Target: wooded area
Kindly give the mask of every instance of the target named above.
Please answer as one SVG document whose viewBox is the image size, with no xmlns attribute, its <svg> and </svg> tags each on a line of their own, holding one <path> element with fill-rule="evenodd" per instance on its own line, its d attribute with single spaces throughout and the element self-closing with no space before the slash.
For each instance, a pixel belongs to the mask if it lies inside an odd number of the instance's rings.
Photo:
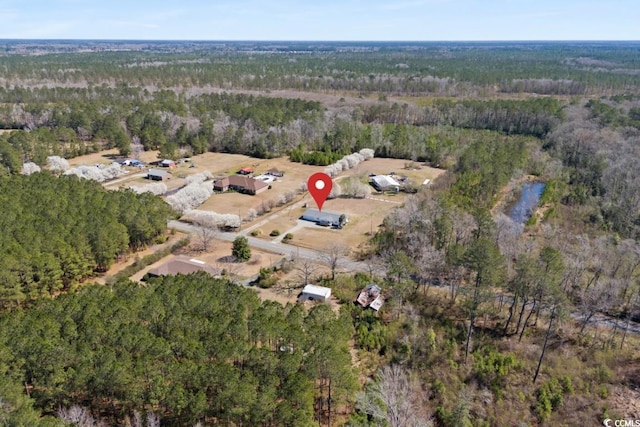
<svg viewBox="0 0 640 427">
<path fill-rule="evenodd" d="M 96 414 L 106 414 L 110 426 L 117 420 L 121 422 L 135 410 L 143 414 L 154 413 L 168 426 L 194 425 L 199 421 L 226 425 L 313 426 L 315 415 L 326 419 L 341 408 L 324 404 L 328 396 L 335 402 L 349 401 L 356 387 L 347 342 L 354 333 L 348 313 L 337 315 L 327 306 L 320 305 L 307 312 L 302 306 L 284 306 L 274 302 L 261 302 L 253 291 L 202 273 L 194 276 L 157 279 L 144 287 L 124 281 L 111 287 L 91 285 L 76 293 L 65 294 L 53 300 L 42 300 L 29 310 L 0 316 L 0 374 L 7 390 L 24 385 L 38 408 L 52 414 L 75 405 L 83 406 Z M 16 417 L 16 426 L 24 421 Z"/>
<path fill-rule="evenodd" d="M 2 252 L 0 259 L 0 306 L 6 310 L 11 310 L 24 303 L 55 295 L 102 271 L 106 271 L 118 256 L 151 243 L 166 231 L 166 222 L 171 214 L 171 209 L 164 201 L 148 193 L 138 194 L 131 191 L 106 191 L 99 183 L 70 176 L 57 177 L 47 172 L 25 175 L 14 175 L 0 179 L 0 241 Z"/>
</svg>

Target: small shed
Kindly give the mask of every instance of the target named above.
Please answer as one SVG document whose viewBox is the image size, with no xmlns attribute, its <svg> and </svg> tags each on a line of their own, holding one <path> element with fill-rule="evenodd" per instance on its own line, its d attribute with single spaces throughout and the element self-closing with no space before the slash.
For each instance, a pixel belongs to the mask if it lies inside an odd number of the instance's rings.
<svg viewBox="0 0 640 427">
<path fill-rule="evenodd" d="M 249 175 L 254 173 L 254 169 L 251 167 L 244 167 L 240 169 L 239 169 L 238 173 L 242 175 Z"/>
<path fill-rule="evenodd" d="M 163 159 L 159 164 L 160 167 L 164 167 L 169 168 L 171 169 L 175 167 L 176 165 L 175 161 L 168 159 Z"/>
<path fill-rule="evenodd" d="M 282 177 L 284 176 L 284 172 L 279 170 L 276 168 L 271 168 L 265 173 L 267 174 L 276 177 Z"/>
<path fill-rule="evenodd" d="M 170 172 L 156 169 L 150 169 L 147 173 L 147 174 L 146 178 L 151 180 L 158 181 L 162 181 L 170 179 L 172 175 Z"/>
<path fill-rule="evenodd" d="M 331 289 L 326 287 L 319 286 L 307 284 L 303 289 L 301 294 L 299 298 L 300 301 L 318 301 L 325 302 L 330 298 L 331 294 Z"/>
</svg>

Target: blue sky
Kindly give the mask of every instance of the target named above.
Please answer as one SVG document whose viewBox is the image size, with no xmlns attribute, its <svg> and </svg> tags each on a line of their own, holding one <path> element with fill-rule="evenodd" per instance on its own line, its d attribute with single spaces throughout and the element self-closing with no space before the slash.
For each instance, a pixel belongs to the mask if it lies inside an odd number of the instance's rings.
<svg viewBox="0 0 640 427">
<path fill-rule="evenodd" d="M 453 40 L 640 40 L 640 0 L 634 0 L 326 0 L 322 1 L 310 0 L 236 0 L 0 0 L 0 38 L 128 39 L 163 40 L 406 40 L 414 41 Z"/>
</svg>

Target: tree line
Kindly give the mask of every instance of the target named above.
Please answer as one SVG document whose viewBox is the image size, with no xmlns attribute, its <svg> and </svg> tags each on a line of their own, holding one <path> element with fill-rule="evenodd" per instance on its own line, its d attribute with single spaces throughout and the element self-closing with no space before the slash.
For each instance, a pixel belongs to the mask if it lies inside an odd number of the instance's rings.
<svg viewBox="0 0 640 427">
<path fill-rule="evenodd" d="M 162 87 L 205 86 L 259 90 L 288 89 L 322 91 L 326 90 L 415 95 L 432 94 L 452 96 L 502 92 L 581 95 L 597 92 L 633 90 L 638 84 L 636 69 L 638 54 L 634 43 L 599 44 L 595 43 L 467 43 L 416 43 L 372 46 L 360 49 L 308 45 L 297 53 L 295 45 L 256 60 L 253 52 L 243 52 L 241 46 L 192 45 L 167 49 L 150 47 L 145 51 L 84 53 L 80 55 L 66 52 L 30 56 L 15 53 L 3 56 L 4 74 L 11 81 L 27 79 L 35 84 L 55 82 L 59 85 L 82 86 L 109 84 L 115 81 Z"/>
</svg>

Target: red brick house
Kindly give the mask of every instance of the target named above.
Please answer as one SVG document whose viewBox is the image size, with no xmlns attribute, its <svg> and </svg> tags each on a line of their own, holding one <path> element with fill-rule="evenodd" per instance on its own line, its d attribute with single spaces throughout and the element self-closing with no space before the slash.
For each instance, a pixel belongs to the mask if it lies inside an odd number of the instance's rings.
<svg viewBox="0 0 640 427">
<path fill-rule="evenodd" d="M 218 180 L 214 184 L 213 189 L 216 191 L 224 192 L 230 189 L 246 194 L 255 195 L 267 190 L 270 184 L 245 176 L 232 175 Z"/>
</svg>

